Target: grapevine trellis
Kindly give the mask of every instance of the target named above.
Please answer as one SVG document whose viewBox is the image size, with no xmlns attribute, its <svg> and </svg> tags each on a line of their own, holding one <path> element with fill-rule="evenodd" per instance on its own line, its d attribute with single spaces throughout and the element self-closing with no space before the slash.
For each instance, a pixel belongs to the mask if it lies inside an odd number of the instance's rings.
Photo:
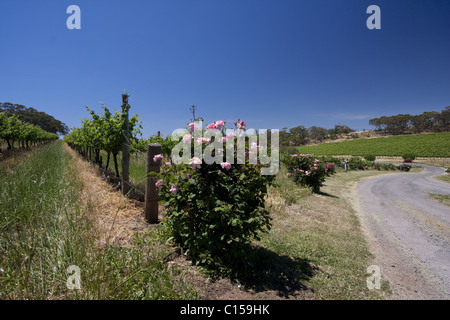
<svg viewBox="0 0 450 320">
<path fill-rule="evenodd" d="M 8 146 L 7 149 L 13 149 L 16 141 L 18 141 L 20 147 L 28 149 L 33 145 L 39 145 L 51 141 L 56 140 L 59 138 L 57 134 L 47 132 L 41 128 L 32 124 L 24 122 L 19 120 L 17 115 L 9 116 L 5 113 L 1 112 L 0 115 L 0 139 L 5 140 Z"/>
<path fill-rule="evenodd" d="M 114 114 L 106 107 L 103 104 L 102 108 L 104 111 L 100 116 L 88 107 L 85 108 L 90 112 L 92 119 L 83 119 L 81 128 L 74 128 L 70 134 L 64 137 L 64 141 L 68 143 L 71 147 L 75 149 L 84 157 L 102 167 L 102 160 L 100 154 L 101 150 L 105 151 L 107 155 L 105 170 L 109 169 L 111 154 L 113 159 L 116 177 L 120 177 L 117 156 L 122 150 L 122 146 L 125 142 L 129 143 L 123 131 L 124 127 L 125 112 L 114 111 Z M 135 115 L 129 119 L 129 129 L 130 135 L 129 139 L 135 139 L 139 131 L 138 120 L 138 115 Z M 128 104 L 125 109 L 127 113 L 130 106 Z"/>
<path fill-rule="evenodd" d="M 128 94 L 122 95 L 122 110 L 113 113 L 106 107 L 102 105 L 103 113 L 99 114 L 87 107 L 92 119 L 83 119 L 81 128 L 74 128 L 70 134 L 64 137 L 64 141 L 70 146 L 75 149 L 85 158 L 102 168 L 103 162 L 101 155 L 101 151 L 105 151 L 107 155 L 106 164 L 104 170 L 108 171 L 111 155 L 113 159 L 115 175 L 118 179 L 121 176 L 119 171 L 118 156 L 120 151 L 122 154 L 122 174 L 121 187 L 123 195 L 129 195 L 132 188 L 129 179 L 129 153 L 132 152 L 138 157 L 143 157 L 144 146 L 146 152 L 149 147 L 150 140 L 143 140 L 138 138 L 141 126 L 138 121 L 138 114 L 129 118 L 128 114 L 130 107 L 128 103 Z M 147 165 L 145 194 L 133 187 L 133 191 L 141 194 L 145 200 L 145 216 L 148 222 L 153 223 L 157 222 L 158 218 L 158 193 L 154 183 L 154 178 L 147 173 L 150 171 L 158 172 L 160 163 L 155 163 L 152 161 L 148 161 L 148 157 L 144 158 Z M 159 144 L 156 149 L 161 150 L 161 146 Z"/>
</svg>

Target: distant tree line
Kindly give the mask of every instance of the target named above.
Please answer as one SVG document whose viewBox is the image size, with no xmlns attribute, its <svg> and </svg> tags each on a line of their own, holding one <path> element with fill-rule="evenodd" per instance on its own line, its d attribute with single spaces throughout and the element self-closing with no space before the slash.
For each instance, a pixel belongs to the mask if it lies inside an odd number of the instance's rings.
<svg viewBox="0 0 450 320">
<path fill-rule="evenodd" d="M 0 101 L 0 113 L 4 113 L 9 116 L 17 116 L 20 121 L 27 123 L 32 124 L 39 127 L 45 131 L 56 134 L 65 135 L 69 133 L 69 129 L 67 125 L 44 112 L 39 111 L 31 107 L 26 107 L 22 105 L 18 104 L 13 104 L 8 102 L 2 103 Z"/>
<path fill-rule="evenodd" d="M 281 146 L 299 146 L 307 144 L 313 142 L 322 142 L 327 139 L 333 140 L 345 135 L 346 135 L 351 133 L 355 131 L 349 127 L 345 125 L 335 125 L 335 127 L 331 129 L 327 129 L 322 127 L 314 126 L 307 128 L 301 125 L 296 127 L 288 129 L 289 128 L 283 128 L 279 137 Z"/>
<path fill-rule="evenodd" d="M 375 127 L 377 132 L 384 134 L 399 135 L 417 133 L 450 131 L 450 105 L 440 112 L 435 111 L 425 112 L 419 115 L 401 114 L 393 116 L 384 116 L 377 118 L 370 119 L 369 124 Z M 284 147 L 305 145 L 311 143 L 320 143 L 326 140 L 333 140 L 351 135 L 355 137 L 359 136 L 349 127 L 345 125 L 336 125 L 331 129 L 327 129 L 322 127 L 314 126 L 307 128 L 302 125 L 288 129 L 287 126 L 280 131 L 280 146 Z"/>
<path fill-rule="evenodd" d="M 377 131 L 387 134 L 397 135 L 415 133 L 450 131 L 450 105 L 440 112 L 433 111 L 429 112 L 425 112 L 419 115 L 401 114 L 393 116 L 383 116 L 378 118 L 370 119 L 368 124 L 375 126 Z"/>
</svg>

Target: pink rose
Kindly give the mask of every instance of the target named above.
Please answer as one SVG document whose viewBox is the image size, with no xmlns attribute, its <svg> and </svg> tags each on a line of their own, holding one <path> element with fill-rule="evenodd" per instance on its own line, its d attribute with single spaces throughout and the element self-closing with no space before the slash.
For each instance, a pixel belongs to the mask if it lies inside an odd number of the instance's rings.
<svg viewBox="0 0 450 320">
<path fill-rule="evenodd" d="M 197 124 L 193 122 L 188 124 L 189 129 L 189 133 L 190 131 L 191 133 L 197 130 L 198 128 Z"/>
<path fill-rule="evenodd" d="M 232 132 L 230 132 L 226 134 L 226 138 L 231 139 L 229 138 L 234 138 L 235 136 L 236 135 Z"/>
<path fill-rule="evenodd" d="M 200 138 L 198 138 L 197 141 L 199 143 L 206 144 L 210 142 L 210 140 L 206 138 L 202 137 Z"/>
<path fill-rule="evenodd" d="M 231 164 L 226 162 L 220 164 L 222 168 L 222 169 L 226 169 L 228 172 L 231 168 Z"/>
<path fill-rule="evenodd" d="M 254 152 L 263 148 L 262 146 L 258 146 L 257 143 L 253 142 L 251 145 L 251 150 Z"/>
<path fill-rule="evenodd" d="M 185 134 L 187 135 L 184 135 L 183 139 L 183 143 L 191 143 L 191 142 L 193 138 L 194 137 L 190 134 Z"/>
<path fill-rule="evenodd" d="M 244 131 L 246 130 L 246 125 L 244 121 L 239 121 L 241 122 L 237 124 L 238 129 L 240 129 Z"/>
<path fill-rule="evenodd" d="M 293 174 L 291 173 L 287 173 L 287 176 L 291 176 Z"/>
<path fill-rule="evenodd" d="M 224 127 L 224 121 L 220 120 L 218 122 L 217 120 L 215 124 L 217 129 L 220 130 Z"/>
<path fill-rule="evenodd" d="M 164 184 L 163 180 L 158 180 L 155 184 L 156 187 L 158 188 Z"/>
<path fill-rule="evenodd" d="M 166 167 L 167 166 L 171 166 L 172 164 L 169 162 L 165 162 Z"/>
<path fill-rule="evenodd" d="M 192 169 L 201 168 L 202 160 L 201 161 L 198 157 L 194 157 L 190 160 L 189 165 L 193 166 L 192 167 Z"/>
<path fill-rule="evenodd" d="M 209 124 L 206 128 L 206 130 L 214 129 L 218 129 L 217 128 L 215 123 L 213 123 Z"/>
<path fill-rule="evenodd" d="M 172 185 L 170 189 L 170 193 L 171 192 L 175 195 L 177 194 L 179 190 L 177 186 L 178 185 Z"/>
<path fill-rule="evenodd" d="M 163 159 L 163 156 L 161 154 L 157 154 L 159 155 L 155 155 L 153 158 L 153 161 L 156 163 L 159 159 Z"/>
</svg>

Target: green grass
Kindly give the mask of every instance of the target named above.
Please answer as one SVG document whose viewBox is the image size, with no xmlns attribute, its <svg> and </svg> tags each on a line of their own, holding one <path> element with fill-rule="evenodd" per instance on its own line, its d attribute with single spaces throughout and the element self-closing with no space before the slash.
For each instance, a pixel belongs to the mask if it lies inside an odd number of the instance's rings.
<svg viewBox="0 0 450 320">
<path fill-rule="evenodd" d="M 298 147 L 299 153 L 309 153 L 319 155 L 344 155 L 363 156 L 368 154 L 372 154 L 378 156 L 401 156 L 407 153 L 411 153 L 418 157 L 450 157 L 450 132 L 435 133 L 416 135 L 392 136 L 393 137 L 366 139 L 358 139 L 339 142 L 324 143 L 316 146 L 308 146 Z"/>
<path fill-rule="evenodd" d="M 442 175 L 435 177 L 439 180 L 445 182 L 450 183 L 450 174 L 445 174 L 447 175 Z"/>
<path fill-rule="evenodd" d="M 143 238 L 136 238 L 131 248 L 121 248 L 108 245 L 100 246 L 98 240 L 98 233 L 88 204 L 80 205 L 79 197 L 84 183 L 79 180 L 74 162 L 68 153 L 64 152 L 61 140 L 39 149 L 29 158 L 25 158 L 6 174 L 0 176 L 0 299 L 198 299 L 196 291 L 184 281 L 182 272 L 176 267 L 169 267 L 162 259 L 171 250 L 157 242 L 152 232 Z M 66 283 L 68 279 L 67 268 L 72 265 L 79 266 L 81 273 L 81 290 L 67 288 Z"/>
<path fill-rule="evenodd" d="M 430 194 L 430 196 L 434 199 L 447 206 L 450 206 L 450 195 L 434 194 Z"/>
<path fill-rule="evenodd" d="M 276 176 L 272 186 L 269 186 L 270 192 L 274 192 L 280 194 L 285 201 L 283 202 L 287 205 L 295 204 L 300 199 L 306 197 L 311 194 L 311 190 L 306 187 L 300 187 L 293 182 L 292 180 L 287 178 L 287 171 L 284 165 L 281 165 L 280 169 Z"/>
</svg>

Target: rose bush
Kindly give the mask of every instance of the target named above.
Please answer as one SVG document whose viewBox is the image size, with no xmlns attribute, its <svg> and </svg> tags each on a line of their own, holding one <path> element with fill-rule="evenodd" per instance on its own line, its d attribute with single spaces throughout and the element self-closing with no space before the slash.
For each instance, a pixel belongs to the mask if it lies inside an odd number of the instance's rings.
<svg viewBox="0 0 450 320">
<path fill-rule="evenodd" d="M 319 192 L 325 180 L 325 177 L 329 176 L 335 172 L 335 164 L 317 158 L 311 154 L 293 154 L 291 155 L 285 155 L 282 160 L 286 167 L 288 172 L 287 175 L 295 182 L 303 186 L 310 187 L 313 192 Z"/>
<path fill-rule="evenodd" d="M 237 137 L 245 132 L 245 122 L 236 122 L 237 131 L 226 133 L 224 121 L 217 121 L 208 125 L 206 131 L 215 130 L 222 138 L 216 141 L 214 137 L 210 138 L 193 138 L 199 136 L 198 130 L 202 130 L 202 136 L 207 132 L 195 123 L 190 123 L 182 143 L 187 144 L 193 155 L 195 146 L 201 145 L 203 152 L 214 141 L 223 147 L 212 150 L 227 159 L 227 152 L 233 151 L 234 163 L 223 161 L 219 163 L 206 164 L 204 160 L 193 156 L 188 163 L 177 165 L 173 163 L 162 167 L 157 186 L 159 190 L 159 196 L 165 207 L 163 227 L 174 244 L 181 246 L 196 264 L 217 270 L 232 269 L 238 267 L 245 247 L 254 239 L 259 239 L 260 232 L 267 232 L 271 226 L 271 219 L 264 207 L 264 198 L 273 177 L 261 175 L 261 164 L 250 164 L 247 156 L 258 154 L 259 146 L 249 146 L 249 142 L 245 141 L 246 158 L 245 163 L 237 164 Z M 224 148 L 224 142 L 230 139 L 234 139 L 234 150 Z"/>
</svg>

